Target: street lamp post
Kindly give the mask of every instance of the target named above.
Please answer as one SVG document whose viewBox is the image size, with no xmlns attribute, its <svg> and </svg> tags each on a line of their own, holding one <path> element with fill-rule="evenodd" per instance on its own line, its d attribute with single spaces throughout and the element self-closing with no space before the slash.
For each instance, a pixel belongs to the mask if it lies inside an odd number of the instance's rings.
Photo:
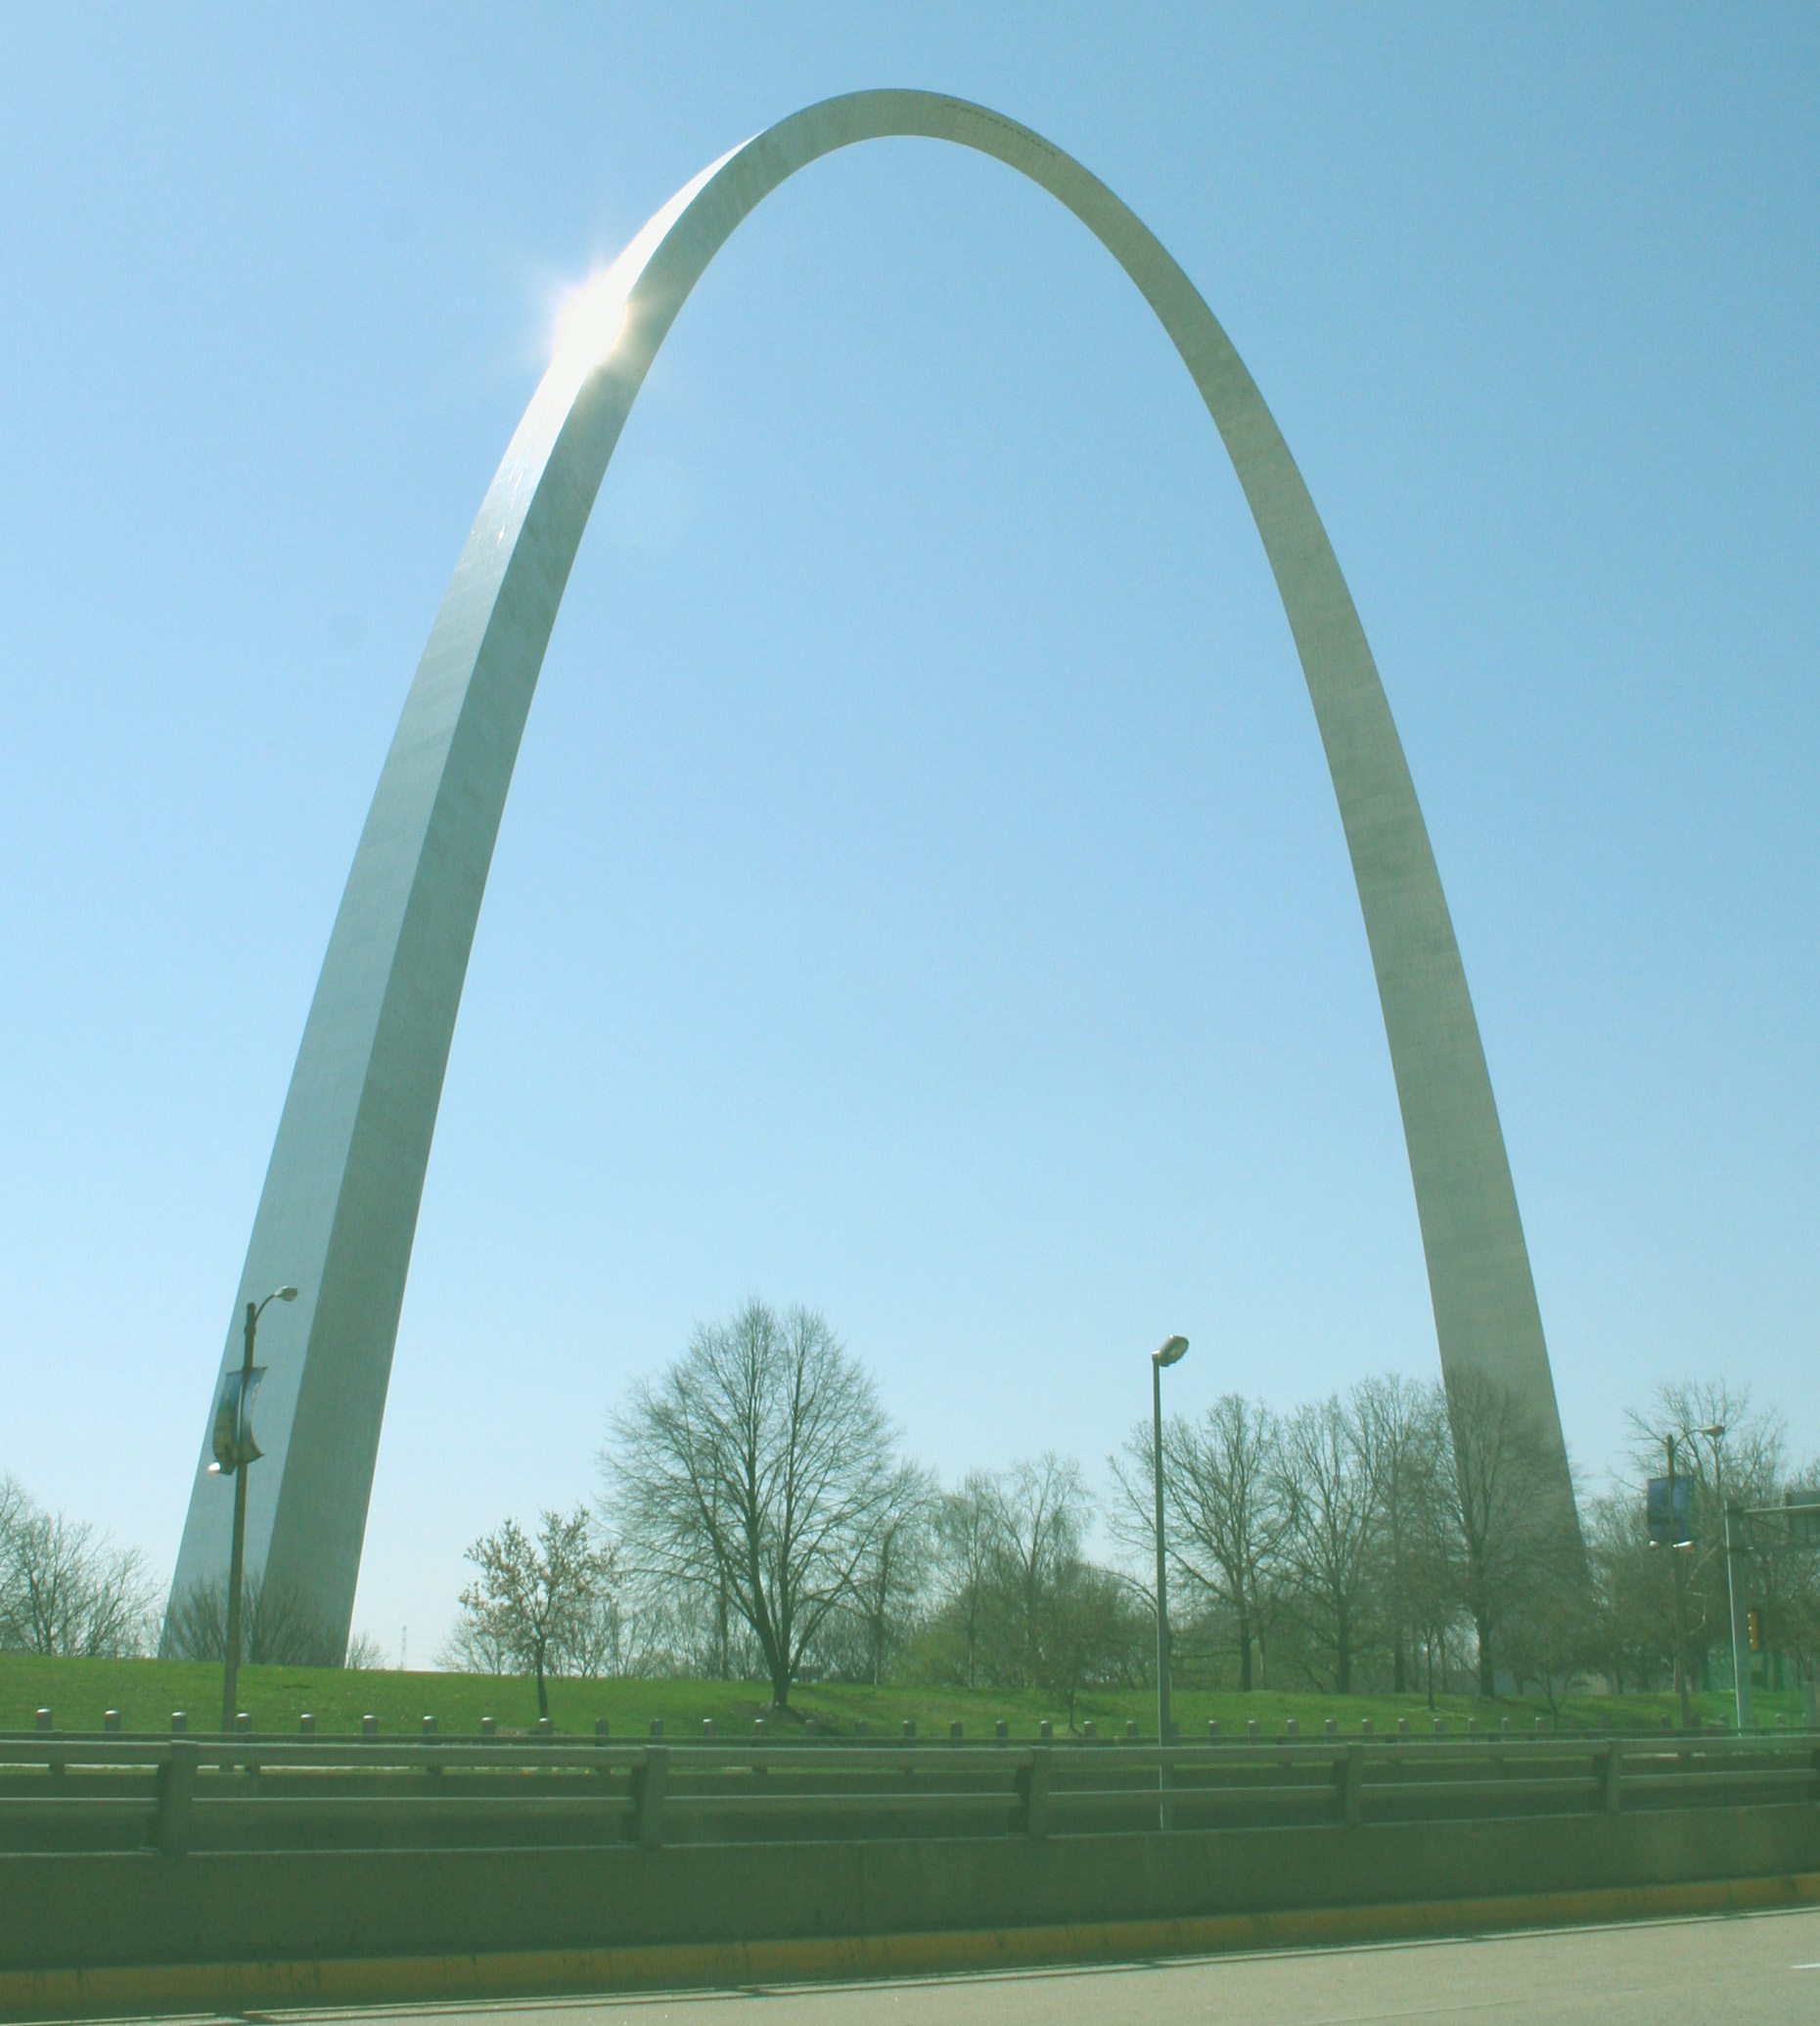
<svg viewBox="0 0 1820 2026">
<path fill-rule="evenodd" d="M 1160 1370 L 1178 1361 L 1189 1349 L 1186 1337 L 1172 1334 L 1153 1356 L 1153 1448 L 1155 1513 L 1159 1734 L 1160 1746 L 1160 1826 L 1166 1830 L 1171 1824 L 1167 1791 L 1170 1784 L 1167 1749 L 1170 1742 L 1170 1661 L 1166 1596 L 1160 1389 Z"/>
<path fill-rule="evenodd" d="M 1733 1659 L 1736 1727 L 1740 1737 L 1747 1733 L 1752 1726 L 1752 1689 L 1749 1668 L 1749 1645 L 1745 1628 L 1744 1605 L 1736 1566 L 1737 1548 L 1733 1543 L 1733 1509 L 1724 1497 L 1721 1444 L 1727 1429 L 1724 1423 L 1716 1423 L 1697 1431 L 1712 1442 L 1715 1466 L 1715 1495 L 1724 1518 L 1724 1541 Z"/>
<path fill-rule="evenodd" d="M 1681 1557 L 1692 1548 L 1691 1539 L 1685 1543 L 1676 1538 L 1678 1527 L 1675 1516 L 1676 1461 L 1676 1439 L 1671 1433 L 1666 1440 L 1669 1504 L 1669 1543 L 1675 1605 L 1675 1633 L 1674 1677 L 1679 1702 L 1682 1728 L 1685 1732 L 1693 1727 L 1691 1692 L 1687 1655 L 1686 1600 L 1686 1562 Z"/>
<path fill-rule="evenodd" d="M 260 1452 L 252 1440 L 249 1410 L 255 1380 L 253 1358 L 258 1318 L 273 1300 L 295 1302 L 298 1289 L 288 1285 L 278 1288 L 257 1304 L 248 1301 L 245 1319 L 243 1363 L 239 1374 L 230 1376 L 217 1410 L 214 1444 L 216 1462 L 209 1468 L 235 1476 L 235 1492 L 225 1635 L 225 1655 L 221 1727 L 223 1734 L 233 1731 L 237 1708 L 237 1687 L 241 1645 L 248 1469 Z"/>
</svg>

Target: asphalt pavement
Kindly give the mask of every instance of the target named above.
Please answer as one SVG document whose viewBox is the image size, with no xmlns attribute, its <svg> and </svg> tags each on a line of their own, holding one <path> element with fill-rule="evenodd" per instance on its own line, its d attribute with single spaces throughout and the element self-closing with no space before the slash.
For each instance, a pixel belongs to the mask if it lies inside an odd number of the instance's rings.
<svg viewBox="0 0 1820 2026">
<path fill-rule="evenodd" d="M 1353 1948 L 1298 1950 L 1079 1968 L 948 1976 L 842 1985 L 772 1985 L 750 1990 L 263 2014 L 261 2018 L 456 2022 L 479 2013 L 511 2013 L 515 2026 L 1187 2026 L 1187 2022 L 1244 2020 L 1247 2026 L 1357 2026 L 1377 2021 L 1583 2022 L 1593 2026 L 1667 2026 L 1667 2022 L 1820 2021 L 1820 1909 Z"/>
</svg>

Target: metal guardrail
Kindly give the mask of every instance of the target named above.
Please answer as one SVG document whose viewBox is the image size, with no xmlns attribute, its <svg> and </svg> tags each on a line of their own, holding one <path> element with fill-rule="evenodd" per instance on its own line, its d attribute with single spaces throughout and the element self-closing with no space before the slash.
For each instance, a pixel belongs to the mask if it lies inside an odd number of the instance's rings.
<svg viewBox="0 0 1820 2026">
<path fill-rule="evenodd" d="M 42 1732 L 0 1734 L 0 1853 L 155 1849 L 176 1858 L 189 1851 L 514 1847 L 1102 1833 L 1160 1827 L 1193 1831 L 1326 1821 L 1337 1825 L 1820 1801 L 1820 1741 L 1803 1737 L 1639 1736 L 1311 1740 L 1284 1738 L 1168 1746 L 1088 1741 L 722 1743 L 272 1736 Z"/>
</svg>

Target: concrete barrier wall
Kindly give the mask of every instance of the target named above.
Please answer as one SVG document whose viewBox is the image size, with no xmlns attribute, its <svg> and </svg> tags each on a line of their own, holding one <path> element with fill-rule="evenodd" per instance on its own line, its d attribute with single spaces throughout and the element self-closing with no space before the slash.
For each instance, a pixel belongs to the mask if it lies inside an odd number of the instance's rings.
<svg viewBox="0 0 1820 2026">
<path fill-rule="evenodd" d="M 1820 1871 L 1820 1808 L 1797 1804 L 1516 1819 L 1033 1838 L 542 1849 L 0 1856 L 0 1970 L 543 1951 L 1026 1927 L 1569 1892 Z"/>
</svg>

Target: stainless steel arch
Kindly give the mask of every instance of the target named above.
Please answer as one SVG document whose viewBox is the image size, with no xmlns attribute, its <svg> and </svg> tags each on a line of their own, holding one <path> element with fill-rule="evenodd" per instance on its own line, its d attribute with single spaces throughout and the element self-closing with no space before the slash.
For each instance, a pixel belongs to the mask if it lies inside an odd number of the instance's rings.
<svg viewBox="0 0 1820 2026">
<path fill-rule="evenodd" d="M 1222 437 L 1259 530 L 1296 641 L 1335 785 L 1372 952 L 1405 1129 L 1445 1377 L 1483 1373 L 1523 1401 L 1558 1454 L 1561 1496 L 1570 1497 L 1550 1368 L 1505 1147 L 1453 930 L 1404 756 L 1359 620 L 1308 491 L 1251 378 L 1193 284 L 1148 229 L 1091 173 L 1033 132 L 979 106 L 933 94 L 891 90 L 835 97 L 785 119 L 710 165 L 656 214 L 598 284 L 523 417 L 468 536 L 413 682 L 365 824 L 309 1013 L 247 1255 L 236 1309 L 285 1279 L 302 1298 L 268 1335 L 261 1433 L 270 1460 L 251 1477 L 247 1566 L 317 1622 L 339 1654 L 351 1614 L 381 1423 L 422 1188 L 470 947 L 522 731 L 568 574 L 614 444 L 652 359 L 696 281 L 741 220 L 795 171 L 830 152 L 874 137 L 918 136 L 959 143 L 1003 161 L 1050 191 L 1092 231 L 1133 280 L 1173 341 Z M 224 1579 L 232 1493 L 207 1474 L 205 1436 L 172 1595 Z"/>
</svg>

